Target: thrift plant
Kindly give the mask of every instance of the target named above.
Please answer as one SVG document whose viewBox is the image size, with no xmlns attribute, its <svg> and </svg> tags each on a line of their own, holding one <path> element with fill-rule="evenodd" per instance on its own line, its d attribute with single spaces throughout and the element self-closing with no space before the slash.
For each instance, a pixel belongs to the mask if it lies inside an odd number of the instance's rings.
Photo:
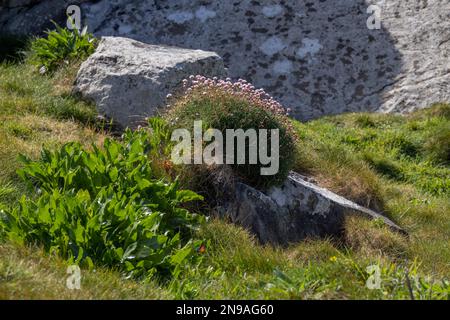
<svg viewBox="0 0 450 320">
<path fill-rule="evenodd" d="M 258 129 L 266 129 L 270 133 L 271 129 L 279 129 L 279 171 L 274 175 L 260 175 L 262 163 L 252 164 L 247 160 L 245 164 L 235 164 L 231 165 L 235 173 L 245 181 L 253 186 L 265 188 L 282 183 L 285 179 L 294 162 L 296 135 L 290 120 L 287 116 L 290 110 L 285 108 L 262 89 L 257 89 L 246 81 L 241 79 L 233 83 L 231 79 L 221 80 L 214 78 L 210 79 L 202 76 L 191 76 L 183 81 L 184 91 L 182 95 L 176 98 L 171 97 L 172 103 L 166 116 L 173 128 L 180 128 L 193 129 L 193 122 L 201 119 L 205 130 L 211 128 L 220 130 L 224 137 L 224 145 L 226 145 L 225 133 L 227 129 L 241 129 L 245 131 L 249 129 L 255 129 L 259 136 Z M 227 155 L 224 149 L 224 163 Z M 248 153 L 248 141 L 245 149 Z M 270 150 L 269 144 L 266 150 Z"/>
</svg>

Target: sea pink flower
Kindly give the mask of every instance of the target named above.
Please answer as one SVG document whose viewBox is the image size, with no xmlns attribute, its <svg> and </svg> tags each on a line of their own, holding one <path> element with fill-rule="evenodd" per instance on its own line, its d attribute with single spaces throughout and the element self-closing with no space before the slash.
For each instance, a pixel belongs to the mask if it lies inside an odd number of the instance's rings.
<svg viewBox="0 0 450 320">
<path fill-rule="evenodd" d="M 199 75 L 191 76 L 187 79 L 183 80 L 183 85 L 186 95 L 196 94 L 197 93 L 206 96 L 210 92 L 221 95 L 226 94 L 233 95 L 240 98 L 245 99 L 257 106 L 263 108 L 276 114 L 287 115 L 292 110 L 286 109 L 270 95 L 265 92 L 262 88 L 257 89 L 250 83 L 243 79 L 239 79 L 235 82 L 232 82 L 231 78 L 227 78 L 224 80 L 216 78 L 218 77 L 209 78 Z"/>
</svg>

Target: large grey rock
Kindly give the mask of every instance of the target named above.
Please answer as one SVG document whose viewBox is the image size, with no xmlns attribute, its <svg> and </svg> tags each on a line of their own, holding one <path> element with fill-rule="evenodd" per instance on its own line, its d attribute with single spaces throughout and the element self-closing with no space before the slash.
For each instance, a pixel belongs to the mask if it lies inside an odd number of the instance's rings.
<svg viewBox="0 0 450 320">
<path fill-rule="evenodd" d="M 450 100 L 450 1 L 446 0 L 363 0 L 279 1 L 267 0 L 249 1 L 195 0 L 102 0 L 85 2 L 82 6 L 84 21 L 96 35 L 118 35 L 130 37 L 148 43 L 172 45 L 188 48 L 214 51 L 223 57 L 232 77 L 240 77 L 250 81 L 257 87 L 263 87 L 288 107 L 294 108 L 293 115 L 300 119 L 312 119 L 323 115 L 356 111 L 406 112 L 429 106 L 433 102 Z M 58 18 L 62 9 L 69 1 L 43 0 L 41 4 L 21 9 L 14 8 L 0 13 L 0 30 L 24 32 L 41 29 L 42 16 Z M 370 15 L 367 11 L 370 4 L 378 4 L 381 9 L 381 29 L 369 30 L 366 23 Z M 55 5 L 60 2 L 59 10 Z"/>
<path fill-rule="evenodd" d="M 405 233 L 400 227 L 384 216 L 369 209 L 360 206 L 355 203 L 335 194 L 308 181 L 298 174 L 291 172 L 288 178 L 281 187 L 271 188 L 268 192 L 264 193 L 240 182 L 232 185 L 222 185 L 222 198 L 217 209 L 220 216 L 228 218 L 233 222 L 241 225 L 253 233 L 263 243 L 286 245 L 290 243 L 294 243 L 309 238 L 318 238 L 342 235 L 345 215 L 355 214 L 372 219 L 379 219 L 394 230 Z"/>
<path fill-rule="evenodd" d="M 184 79 L 192 75 L 201 74 L 211 77 L 215 76 L 222 77 L 227 76 L 222 60 L 216 53 L 197 50 L 190 50 L 173 47 L 150 45 L 127 38 L 115 37 L 103 37 L 95 53 L 82 64 L 76 79 L 74 91 L 80 93 L 83 97 L 94 101 L 99 112 L 112 119 L 123 127 L 135 127 L 142 122 L 144 118 L 155 114 L 157 109 L 166 105 L 166 96 L 176 91 Z"/>
</svg>

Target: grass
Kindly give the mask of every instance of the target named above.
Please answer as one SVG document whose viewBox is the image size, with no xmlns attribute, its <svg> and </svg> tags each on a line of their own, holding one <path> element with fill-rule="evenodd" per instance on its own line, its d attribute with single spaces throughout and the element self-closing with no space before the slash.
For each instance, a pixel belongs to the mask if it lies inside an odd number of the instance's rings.
<svg viewBox="0 0 450 320">
<path fill-rule="evenodd" d="M 209 241 L 201 263 L 190 266 L 176 279 L 164 283 L 153 281 L 143 283 L 125 279 L 115 270 L 106 269 L 82 270 L 81 290 L 70 290 L 65 287 L 67 263 L 55 256 L 46 254 L 39 248 L 0 242 L 0 299 L 164 299 L 168 298 L 227 299 L 412 299 L 407 283 L 411 283 L 414 299 L 450 299 L 450 218 L 448 145 L 450 105 L 442 104 L 407 116 L 372 114 L 350 114 L 328 117 L 302 124 L 294 121 L 299 137 L 297 171 L 311 175 L 321 184 L 359 203 L 384 212 L 410 233 L 409 239 L 394 233 L 378 222 L 355 217 L 347 218 L 345 237 L 340 239 L 309 240 L 283 249 L 259 245 L 247 231 L 226 222 L 212 219 L 198 233 Z M 28 63 L 0 62 L 0 208 L 12 207 L 27 190 L 17 176 L 19 152 L 36 159 L 43 145 L 54 148 L 68 141 L 79 141 L 87 146 L 93 143 L 101 145 L 108 134 L 95 126 L 95 112 L 92 106 L 71 95 L 71 87 L 77 66 L 72 64 L 50 76 L 41 76 Z M 370 290 L 365 285 L 370 276 L 366 269 L 370 265 L 380 266 L 381 289 Z"/>
<path fill-rule="evenodd" d="M 432 107 L 433 113 L 427 110 L 417 112 L 409 116 L 373 114 L 350 114 L 333 117 L 327 117 L 304 125 L 296 124 L 304 139 L 299 148 L 307 148 L 310 153 L 316 151 L 316 154 L 304 153 L 305 158 L 298 162 L 297 170 L 310 171 L 319 170 L 322 163 L 331 164 L 335 169 L 343 169 L 342 165 L 347 163 L 352 169 L 357 168 L 359 173 L 366 175 L 376 174 L 393 182 L 410 184 L 427 194 L 435 196 L 450 196 L 449 164 L 448 159 L 450 151 L 449 141 L 450 127 L 449 105 L 439 104 Z"/>
<path fill-rule="evenodd" d="M 444 274 L 448 277 L 450 273 L 450 249 L 447 244 L 450 240 L 450 169 L 446 158 L 449 151 L 448 140 L 442 137 L 448 136 L 450 129 L 450 104 L 438 104 L 428 109 L 416 112 L 408 116 L 375 114 L 350 114 L 325 118 L 304 124 L 297 123 L 297 127 L 302 136 L 302 140 L 299 146 L 302 158 L 298 161 L 296 170 L 313 176 L 323 185 L 361 204 L 384 212 L 404 228 L 411 234 L 405 253 L 410 259 L 419 258 L 423 267 L 432 273 Z"/>
<path fill-rule="evenodd" d="M 18 165 L 17 157 L 21 152 L 35 158 L 39 155 L 42 146 L 57 146 L 70 141 L 81 141 L 89 146 L 92 142 L 101 143 L 106 135 L 95 129 L 96 125 L 95 119 L 96 115 L 94 106 L 79 100 L 71 94 L 71 85 L 77 70 L 77 64 L 60 70 L 52 77 L 38 75 L 34 67 L 25 63 L 17 63 L 5 62 L 0 65 L 0 160 L 2 164 L 0 172 L 0 186 L 8 186 L 0 188 L 0 204 L 15 202 L 26 190 L 17 177 L 16 172 Z"/>
<path fill-rule="evenodd" d="M 85 299 L 89 300 L 104 299 L 166 299 L 172 297 L 167 292 L 150 283 L 144 284 L 124 279 L 118 272 L 102 269 L 96 269 L 91 271 L 83 270 L 81 274 L 81 290 L 69 290 L 66 285 L 68 263 L 56 257 L 47 256 L 38 248 L 30 248 L 5 244 L 0 247 L 0 299 Z"/>
<path fill-rule="evenodd" d="M 21 116 L 25 114 L 32 114 L 50 116 L 57 119 L 76 120 L 82 123 L 94 123 L 96 114 L 93 106 L 80 101 L 70 94 L 71 86 L 69 79 L 73 80 L 73 75 L 76 73 L 77 65 L 73 65 L 60 69 L 54 77 L 37 75 L 35 67 L 27 64 L 1 64 L 0 69 L 0 115 L 5 116 L 12 115 L 17 116 Z"/>
</svg>

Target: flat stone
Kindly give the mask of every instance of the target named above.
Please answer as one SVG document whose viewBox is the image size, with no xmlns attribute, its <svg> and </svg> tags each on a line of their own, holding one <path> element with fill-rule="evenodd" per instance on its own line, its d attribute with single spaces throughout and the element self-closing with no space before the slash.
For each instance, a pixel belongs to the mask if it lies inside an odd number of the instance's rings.
<svg viewBox="0 0 450 320">
<path fill-rule="evenodd" d="M 267 192 L 262 192 L 238 181 L 233 187 L 225 186 L 226 194 L 216 210 L 221 216 L 225 217 L 247 229 L 255 235 L 261 243 L 267 243 L 279 245 L 285 245 L 298 242 L 307 238 L 340 237 L 344 230 L 345 216 L 353 214 L 362 216 L 371 219 L 379 219 L 392 229 L 401 233 L 406 234 L 404 230 L 386 217 L 379 213 L 361 206 L 330 191 L 316 185 L 297 173 L 291 172 L 284 184 L 279 187 L 273 187 Z"/>
<path fill-rule="evenodd" d="M 99 112 L 107 117 L 112 119 L 122 127 L 135 127 L 143 122 L 143 118 L 157 114 L 159 108 L 166 106 L 167 102 L 167 95 L 176 92 L 180 87 L 182 80 L 192 75 L 200 74 L 211 77 L 225 77 L 227 73 L 222 60 L 216 53 L 210 52 L 147 44 L 126 38 L 118 37 L 103 37 L 95 53 L 86 60 L 81 66 L 76 79 L 74 91 L 81 94 L 84 98 L 94 101 Z"/>
</svg>

